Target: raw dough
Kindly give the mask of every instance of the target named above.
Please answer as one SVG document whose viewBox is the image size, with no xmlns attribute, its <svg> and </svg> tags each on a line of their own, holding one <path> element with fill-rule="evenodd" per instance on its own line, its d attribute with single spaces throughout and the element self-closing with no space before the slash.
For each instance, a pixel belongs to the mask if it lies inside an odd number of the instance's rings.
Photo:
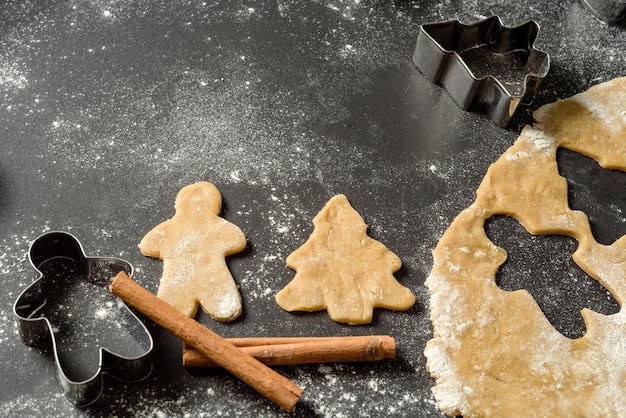
<svg viewBox="0 0 626 418">
<path fill-rule="evenodd" d="M 378 307 L 395 310 L 407 310 L 414 304 L 415 298 L 411 291 L 397 282 L 393 275 L 401 266 L 401 260 L 381 243 L 367 236 L 367 225 L 358 213 L 350 204 L 344 194 L 333 197 L 313 220 L 314 230 L 308 241 L 286 258 L 287 265 L 298 272 L 290 283 L 276 295 L 276 302 L 286 311 L 313 311 L 327 309 L 329 316 L 336 322 L 352 324 L 363 324 L 371 322 L 374 308 Z"/>
<path fill-rule="evenodd" d="M 587 92 L 542 107 L 534 114 L 536 125 L 525 128 L 516 143 L 491 166 L 477 191 L 476 201 L 455 219 L 434 250 L 434 266 L 425 284 L 431 293 L 430 306 L 435 335 L 426 345 L 427 368 L 436 381 L 433 392 L 440 409 L 450 416 L 495 417 L 600 417 L 623 416 L 626 406 L 626 313 L 623 309 L 609 317 L 586 309 L 581 312 L 586 324 L 586 334 L 578 339 L 568 339 L 553 328 L 531 296 L 524 290 L 508 292 L 496 286 L 496 273 L 507 254 L 489 240 L 484 231 L 484 221 L 496 213 L 514 216 L 532 234 L 558 233 L 573 237 L 580 243 L 572 258 L 580 267 L 611 291 L 621 306 L 626 299 L 626 235 L 609 246 L 600 245 L 593 239 L 587 216 L 568 207 L 566 179 L 557 174 L 556 149 L 564 147 L 594 158 L 604 167 L 626 171 L 626 77 L 589 88 Z"/>
<path fill-rule="evenodd" d="M 158 290 L 157 296 L 174 306 L 190 317 L 195 317 L 199 303 L 208 315 L 219 321 L 231 321 L 239 316 L 242 310 L 241 296 L 225 262 L 225 257 L 240 252 L 246 248 L 247 242 L 245 235 L 237 226 L 219 217 L 222 204 L 221 194 L 213 184 L 206 182 L 200 182 L 185 187 L 178 193 L 175 204 L 176 213 L 173 218 L 155 227 L 144 237 L 139 246 L 141 252 L 145 255 L 163 260 L 163 273 Z"/>
</svg>

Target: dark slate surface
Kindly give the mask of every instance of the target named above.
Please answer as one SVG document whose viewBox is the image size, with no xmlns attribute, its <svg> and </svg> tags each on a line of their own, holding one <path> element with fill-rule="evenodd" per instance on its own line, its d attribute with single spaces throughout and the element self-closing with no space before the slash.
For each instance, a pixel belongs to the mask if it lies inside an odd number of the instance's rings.
<svg viewBox="0 0 626 418">
<path fill-rule="evenodd" d="M 608 26 L 596 20 L 577 1 L 308 1 L 208 2 L 127 0 L 7 1 L 0 8 L 0 277 L 2 284 L 0 320 L 0 416 L 243 416 L 283 416 L 287 414 L 223 371 L 187 371 L 180 366 L 180 341 L 149 324 L 156 341 L 154 371 L 147 380 L 133 385 L 110 381 L 100 403 L 83 411 L 75 408 L 62 397 L 50 355 L 22 344 L 11 311 L 13 302 L 36 274 L 25 258 L 30 241 L 48 230 L 70 231 L 80 239 L 88 255 L 122 257 L 135 265 L 137 281 L 156 292 L 162 264 L 141 255 L 136 247 L 147 230 L 173 215 L 173 201 L 179 188 L 199 180 L 212 181 L 224 193 L 224 217 L 242 228 L 250 241 L 246 252 L 228 260 L 244 300 L 244 316 L 230 324 L 218 324 L 203 315 L 198 319 L 223 336 L 261 336 L 391 334 L 398 340 L 398 360 L 370 364 L 333 364 L 278 368 L 306 390 L 294 417 L 438 416 L 422 351 L 432 331 L 428 317 L 428 295 L 423 285 L 432 263 L 431 251 L 451 220 L 474 200 L 474 192 L 489 165 L 512 144 L 534 108 L 624 74 L 626 34 L 623 26 Z M 312 229 L 311 220 L 331 196 L 344 192 L 370 226 L 369 234 L 387 245 L 405 263 L 396 278 L 415 292 L 418 302 L 407 312 L 377 311 L 372 325 L 350 327 L 332 322 L 325 313 L 286 314 L 274 303 L 273 295 L 294 277 L 284 263 L 285 257 L 305 241 Z M 410 63 L 419 24 L 454 19 L 469 23 L 496 13 L 510 27 L 534 18 L 542 27 L 537 46 L 552 55 L 552 68 L 532 107 L 521 112 L 509 129 L 501 129 L 482 116 L 461 111 L 445 91 L 426 80 Z M 609 192 L 601 200 L 600 205 L 613 203 Z"/>
</svg>

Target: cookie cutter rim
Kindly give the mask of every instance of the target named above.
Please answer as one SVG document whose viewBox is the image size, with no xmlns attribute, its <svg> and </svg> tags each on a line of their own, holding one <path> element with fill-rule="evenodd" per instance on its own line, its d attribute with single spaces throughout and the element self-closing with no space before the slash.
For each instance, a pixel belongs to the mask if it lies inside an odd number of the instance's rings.
<svg viewBox="0 0 626 418">
<path fill-rule="evenodd" d="M 492 16 L 470 24 L 464 24 L 457 20 L 421 24 L 412 58 L 414 65 L 428 78 L 434 83 L 442 85 L 463 110 L 472 110 L 489 116 L 494 122 L 504 128 L 508 125 L 520 105 L 527 105 L 531 103 L 541 83 L 549 71 L 550 65 L 550 56 L 533 46 L 540 30 L 539 24 L 532 20 L 514 27 L 506 27 L 498 16 Z M 523 49 L 528 53 L 523 87 L 519 94 L 512 94 L 504 84 L 495 76 L 488 74 L 482 77 L 476 77 L 460 54 L 472 48 L 493 45 L 503 43 L 507 52 Z M 441 36 L 447 39 L 446 45 L 442 45 Z"/>
<path fill-rule="evenodd" d="M 593 13 L 594 16 L 598 19 L 609 24 L 619 24 L 626 16 L 626 0 L 581 0 L 584 6 Z"/>
<path fill-rule="evenodd" d="M 86 407 L 96 402 L 104 391 L 104 376 L 109 375 L 121 381 L 132 382 L 140 381 L 148 377 L 152 370 L 151 356 L 154 346 L 154 340 L 147 327 L 131 309 L 120 299 L 120 309 L 134 327 L 130 331 L 144 350 L 142 354 L 135 356 L 120 355 L 104 347 L 98 347 L 98 368 L 92 376 L 84 380 L 74 380 L 68 377 L 61 364 L 52 324 L 47 317 L 30 317 L 20 314 L 24 311 L 34 314 L 45 302 L 45 293 L 42 289 L 44 273 L 38 268 L 45 262 L 57 257 L 65 257 L 77 262 L 89 275 L 92 264 L 101 261 L 118 263 L 126 268 L 129 275 L 133 273 L 133 266 L 127 261 L 119 258 L 87 256 L 79 240 L 72 234 L 61 231 L 51 231 L 41 235 L 32 242 L 28 252 L 28 260 L 37 272 L 36 278 L 20 293 L 13 306 L 13 312 L 18 320 L 20 335 L 24 343 L 30 346 L 47 346 L 52 348 L 59 383 L 69 401 L 78 407 Z M 58 242 L 63 241 L 65 253 L 59 250 L 38 254 L 39 246 L 50 247 L 50 243 Z"/>
</svg>

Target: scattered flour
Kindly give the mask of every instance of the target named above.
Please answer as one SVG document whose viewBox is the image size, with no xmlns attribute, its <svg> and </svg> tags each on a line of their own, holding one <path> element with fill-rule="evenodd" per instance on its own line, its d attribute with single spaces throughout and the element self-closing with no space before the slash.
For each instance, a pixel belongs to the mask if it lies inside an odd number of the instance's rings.
<svg viewBox="0 0 626 418">
<path fill-rule="evenodd" d="M 618 29 L 594 30 L 594 23 L 581 8 L 561 4 L 463 1 L 381 3 L 357 0 L 299 2 L 292 0 L 244 5 L 208 2 L 152 2 L 145 0 L 70 0 L 60 5 L 30 1 L 6 6 L 17 18 L 5 24 L 0 40 L 0 91 L 2 119 L 11 130 L 6 155 L 0 165 L 2 186 L 13 187 L 15 172 L 24 177 L 28 192 L 44 200 L 20 194 L 24 207 L 1 206 L 3 234 L 0 240 L 0 278 L 7 285 L 1 299 L 6 308 L 0 315 L 0 357 L 14 356 L 37 365 L 43 390 L 26 394 L 8 393 L 0 397 L 0 416 L 90 416 L 69 406 L 56 389 L 52 368 L 39 371 L 44 355 L 22 345 L 9 307 L 34 276 L 25 255 L 32 240 L 49 229 L 75 230 L 80 239 L 91 240 L 88 252 L 130 258 L 140 278 L 154 272 L 137 253 L 129 227 L 150 226 L 171 208 L 167 194 L 202 177 L 232 190 L 226 216 L 265 247 L 253 249 L 237 279 L 249 308 L 268 299 L 280 287 L 275 278 L 285 274 L 284 259 L 310 232 L 310 215 L 319 210 L 301 186 L 311 183 L 317 185 L 313 194 L 345 192 L 348 186 L 377 207 L 385 207 L 384 197 L 371 192 L 372 186 L 399 191 L 398 218 L 392 221 L 382 212 L 369 215 L 375 234 L 409 242 L 402 258 L 409 272 L 427 272 L 431 262 L 429 252 L 457 209 L 465 207 L 463 200 L 425 202 L 418 184 L 431 184 L 457 197 L 460 180 L 476 174 L 476 166 L 457 167 L 458 156 L 477 162 L 507 142 L 477 141 L 466 149 L 444 148 L 439 158 L 427 160 L 420 157 L 400 159 L 393 167 L 377 157 L 380 145 L 392 140 L 370 126 L 345 127 L 345 136 L 355 143 L 339 144 L 328 129 L 350 123 L 356 114 L 351 100 L 366 98 L 382 71 L 396 71 L 409 60 L 419 23 L 455 18 L 468 22 L 497 13 L 511 26 L 531 17 L 541 22 L 546 11 L 564 17 L 543 22 L 540 39 L 561 39 L 548 52 L 556 56 L 580 58 L 560 61 L 556 76 L 571 76 L 570 90 L 606 79 L 623 67 L 624 54 L 612 39 L 621 36 Z M 369 367 L 329 365 L 285 369 L 285 373 L 306 388 L 306 405 L 295 416 L 311 413 L 321 417 L 378 416 L 431 416 L 436 410 L 429 391 L 419 347 L 427 338 L 426 309 L 419 311 L 421 325 L 396 319 L 407 327 L 395 330 L 412 343 L 404 352 L 416 373 L 389 371 L 382 365 Z M 278 412 L 254 396 L 233 397 L 246 389 L 224 376 L 182 376 L 173 383 L 173 394 L 150 382 L 111 392 L 111 416 L 278 416 Z M 256 40 L 260 26 L 276 25 L 276 36 L 264 46 Z M 224 22 L 242 31 L 237 40 L 225 39 L 214 27 Z M 29 372 L 4 363 L 2 375 L 17 381 Z M 263 190 L 267 200 L 242 202 L 245 190 Z M 125 181 L 140 185 L 132 197 L 115 193 Z M 191 59 L 174 40 L 193 42 L 199 55 Z M 112 306 L 104 304 L 93 313 L 99 319 L 108 320 Z M 406 231 L 417 231 L 425 242 L 414 243 Z M 121 201 L 132 210 L 114 209 L 109 203 Z M 428 305 L 426 292 L 420 292 L 422 308 Z M 375 144 L 357 142 L 373 135 Z M 545 95 L 558 95 L 548 83 Z M 67 209 L 78 215 L 68 219 L 63 214 Z M 72 83 L 57 83 L 64 76 L 71 77 Z M 24 166 L 19 155 L 32 155 Z M 267 60 L 276 51 L 276 63 Z M 291 72 L 302 76 L 290 81 Z"/>
<path fill-rule="evenodd" d="M 526 137 L 531 141 L 533 145 L 536 150 L 543 150 L 549 152 L 553 149 L 554 139 L 540 130 L 534 128 L 530 128 L 526 130 Z"/>
<path fill-rule="evenodd" d="M 626 124 L 626 111 L 618 113 L 607 107 L 607 103 L 604 103 L 596 98 L 580 94 L 573 97 L 573 100 L 581 104 L 594 114 L 601 120 L 606 121 L 605 126 L 613 132 L 620 132 Z M 611 99 L 610 103 L 614 105 L 617 101 L 617 106 L 622 108 L 626 108 L 626 98 L 622 98 L 622 100 L 616 101 L 615 99 Z M 610 96 L 611 92 L 606 90 L 605 95 Z"/>
</svg>

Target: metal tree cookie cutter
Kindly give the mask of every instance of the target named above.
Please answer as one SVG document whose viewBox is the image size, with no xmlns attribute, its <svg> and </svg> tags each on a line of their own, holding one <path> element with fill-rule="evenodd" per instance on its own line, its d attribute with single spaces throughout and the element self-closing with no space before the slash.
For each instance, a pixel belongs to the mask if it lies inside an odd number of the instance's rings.
<svg viewBox="0 0 626 418">
<path fill-rule="evenodd" d="M 18 320 L 21 337 L 25 344 L 43 347 L 51 347 L 57 368 L 59 381 L 65 395 L 75 405 L 81 407 L 88 406 L 98 399 L 103 390 L 104 375 L 107 374 L 124 381 L 138 381 L 148 376 L 153 368 L 150 361 L 153 345 L 153 340 L 147 328 L 124 303 L 109 292 L 108 287 L 113 277 L 121 271 L 132 274 L 132 266 L 126 261 L 110 257 L 87 257 L 80 243 L 73 235 L 63 232 L 49 232 L 38 237 L 31 245 L 28 256 L 31 263 L 38 273 L 33 283 L 25 289 L 17 299 L 13 308 Z"/>
<path fill-rule="evenodd" d="M 505 27 L 499 17 L 493 16 L 467 26 L 455 20 L 421 25 L 412 61 L 420 71 L 435 84 L 441 84 L 449 93 L 462 109 L 487 114 L 494 122 L 503 127 L 507 126 L 519 106 L 530 104 L 540 84 L 548 73 L 550 65 L 549 55 L 534 48 L 534 43 L 539 31 L 538 23 L 531 21 L 513 28 Z"/>
</svg>

